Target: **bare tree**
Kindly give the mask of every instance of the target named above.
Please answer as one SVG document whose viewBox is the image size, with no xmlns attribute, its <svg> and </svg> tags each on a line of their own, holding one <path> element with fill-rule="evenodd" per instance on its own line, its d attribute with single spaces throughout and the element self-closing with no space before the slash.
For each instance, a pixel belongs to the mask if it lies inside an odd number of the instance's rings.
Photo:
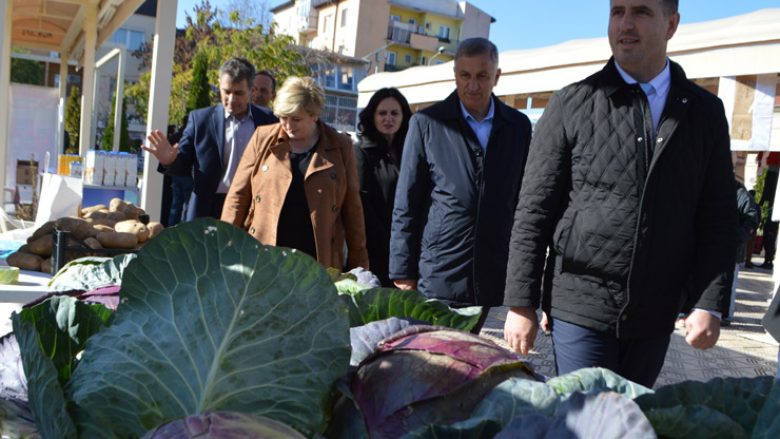
<svg viewBox="0 0 780 439">
<path fill-rule="evenodd" d="M 241 11 L 241 18 L 245 21 L 244 26 L 249 27 L 260 25 L 266 34 L 271 29 L 272 15 L 270 9 L 268 0 L 227 0 L 224 6 L 220 8 L 218 19 L 223 25 L 229 23 L 235 25 L 234 20 L 229 19 L 232 11 Z"/>
</svg>

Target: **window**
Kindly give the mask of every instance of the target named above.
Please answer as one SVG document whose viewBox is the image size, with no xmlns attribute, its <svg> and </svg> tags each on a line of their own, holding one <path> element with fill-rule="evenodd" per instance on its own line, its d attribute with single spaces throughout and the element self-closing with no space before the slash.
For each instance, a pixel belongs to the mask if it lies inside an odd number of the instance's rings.
<svg viewBox="0 0 780 439">
<path fill-rule="evenodd" d="M 447 26 L 443 26 L 443 25 L 439 27 L 438 39 L 443 40 L 449 40 L 450 36 L 450 28 Z"/>
<path fill-rule="evenodd" d="M 412 63 L 412 56 L 410 54 L 406 54 L 404 57 L 405 64 L 409 65 L 410 64 Z"/>
<path fill-rule="evenodd" d="M 145 41 L 145 34 L 142 32 L 123 28 L 119 28 L 111 37 L 111 41 L 118 44 L 124 44 L 129 51 L 134 51 L 139 50 L 141 46 Z"/>
<path fill-rule="evenodd" d="M 338 70 L 339 70 L 339 75 L 338 88 L 342 90 L 349 90 L 351 91 L 355 89 L 354 85 L 353 76 L 353 68 L 348 66 L 340 66 Z"/>
<path fill-rule="evenodd" d="M 341 15 L 341 27 L 346 27 L 347 23 L 348 15 L 348 8 L 346 8 L 342 10 Z"/>
<path fill-rule="evenodd" d="M 414 18 L 409 18 L 408 23 L 414 25 L 416 25 L 416 19 Z"/>
<path fill-rule="evenodd" d="M 427 57 L 423 56 L 421 58 L 421 65 L 427 65 Z"/>
<path fill-rule="evenodd" d="M 401 17 L 397 15 L 391 15 L 390 18 L 391 22 L 399 22 L 401 21 Z"/>
<path fill-rule="evenodd" d="M 323 15 L 323 20 L 322 33 L 326 34 L 330 32 L 330 24 L 332 17 L 332 15 L 325 15 L 324 17 Z"/>
<path fill-rule="evenodd" d="M 391 65 L 395 65 L 396 63 L 396 53 L 391 51 L 388 51 L 387 54 L 386 64 Z"/>
<path fill-rule="evenodd" d="M 323 121 L 329 124 L 338 130 L 343 131 L 354 131 L 357 119 L 357 98 L 346 96 L 337 96 L 326 94 L 324 107 L 320 117 Z"/>
</svg>

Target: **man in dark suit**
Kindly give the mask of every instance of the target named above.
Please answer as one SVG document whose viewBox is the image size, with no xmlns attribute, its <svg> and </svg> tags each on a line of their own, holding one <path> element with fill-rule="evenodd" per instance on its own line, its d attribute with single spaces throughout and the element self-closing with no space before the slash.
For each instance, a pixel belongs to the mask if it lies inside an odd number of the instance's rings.
<svg viewBox="0 0 780 439">
<path fill-rule="evenodd" d="M 220 67 L 219 82 L 221 104 L 192 111 L 179 143 L 171 146 L 163 132 L 155 130 L 148 136 L 149 145 L 142 147 L 157 158 L 160 163 L 159 171 L 171 175 L 192 175 L 194 185 L 186 215 L 187 221 L 200 217 L 220 217 L 223 203 L 239 161 L 248 142 L 258 125 L 274 124 L 277 120 L 269 110 L 250 104 L 252 82 L 255 74 L 253 65 L 243 58 L 231 58 Z"/>
<path fill-rule="evenodd" d="M 454 68 L 456 90 L 446 99 L 415 114 L 411 119 L 403 151 L 395 197 L 391 229 L 389 277 L 400 289 L 417 289 L 428 297 L 438 299 L 454 307 L 477 305 L 487 307 L 501 305 L 506 275 L 508 248 L 513 216 L 531 137 L 531 123 L 524 114 L 502 103 L 492 92 L 500 76 L 497 47 L 485 38 L 471 38 L 462 41 L 456 50 Z M 479 331 L 488 312 L 486 308 L 474 331 Z"/>
</svg>

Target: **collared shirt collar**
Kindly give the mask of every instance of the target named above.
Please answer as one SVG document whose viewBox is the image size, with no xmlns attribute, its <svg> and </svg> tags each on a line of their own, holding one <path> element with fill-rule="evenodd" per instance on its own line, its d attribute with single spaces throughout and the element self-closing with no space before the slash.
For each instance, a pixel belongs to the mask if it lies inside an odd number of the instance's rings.
<svg viewBox="0 0 780 439">
<path fill-rule="evenodd" d="M 671 72 L 669 59 L 667 57 L 665 66 L 659 74 L 648 82 L 639 84 L 646 96 L 653 122 L 653 136 L 657 133 L 666 102 L 671 86 Z M 635 84 L 639 82 L 621 68 L 619 64 L 615 62 L 616 69 L 620 75 L 627 84 Z"/>
<path fill-rule="evenodd" d="M 224 115 L 224 119 L 227 120 L 232 116 L 234 119 L 240 123 L 252 118 L 252 105 L 250 104 L 247 108 L 247 112 L 243 118 L 238 118 L 227 112 L 227 109 L 223 107 Z"/>
<path fill-rule="evenodd" d="M 665 65 L 661 72 L 655 77 L 648 82 L 654 91 L 658 94 L 664 96 L 668 94 L 671 84 L 671 75 L 669 59 L 667 57 Z M 616 60 L 615 67 L 620 75 L 627 84 L 635 84 L 639 82 L 625 71 L 622 68 Z"/>
<path fill-rule="evenodd" d="M 462 102 L 459 101 L 459 103 L 463 116 L 467 123 L 473 131 L 477 138 L 484 152 L 487 148 L 488 144 L 491 131 L 492 131 L 495 107 L 492 95 L 491 94 L 490 105 L 487 114 L 481 121 L 477 121 L 468 111 L 465 107 Z"/>
<path fill-rule="evenodd" d="M 491 96 L 489 109 L 486 115 L 482 121 L 477 121 L 466 108 L 459 99 L 459 104 L 464 118 L 468 121 L 470 120 L 478 123 L 483 122 L 494 119 L 494 112 L 495 108 L 492 96 Z"/>
</svg>

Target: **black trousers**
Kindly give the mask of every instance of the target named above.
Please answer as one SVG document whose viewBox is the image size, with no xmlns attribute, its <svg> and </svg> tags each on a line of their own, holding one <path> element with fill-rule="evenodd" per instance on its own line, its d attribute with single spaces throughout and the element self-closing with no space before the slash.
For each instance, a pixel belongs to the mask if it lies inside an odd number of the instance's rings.
<svg viewBox="0 0 780 439">
<path fill-rule="evenodd" d="M 609 369 L 625 378 L 649 388 L 653 386 L 663 366 L 671 334 L 648 338 L 622 340 L 611 334 L 596 331 L 553 318 L 552 338 L 557 375 L 562 375 L 585 367 L 601 367 Z"/>
<path fill-rule="evenodd" d="M 765 253 L 765 262 L 773 262 L 776 252 L 776 243 L 778 231 L 778 226 L 780 223 L 771 221 L 767 221 L 764 227 L 763 245 Z"/>
</svg>

